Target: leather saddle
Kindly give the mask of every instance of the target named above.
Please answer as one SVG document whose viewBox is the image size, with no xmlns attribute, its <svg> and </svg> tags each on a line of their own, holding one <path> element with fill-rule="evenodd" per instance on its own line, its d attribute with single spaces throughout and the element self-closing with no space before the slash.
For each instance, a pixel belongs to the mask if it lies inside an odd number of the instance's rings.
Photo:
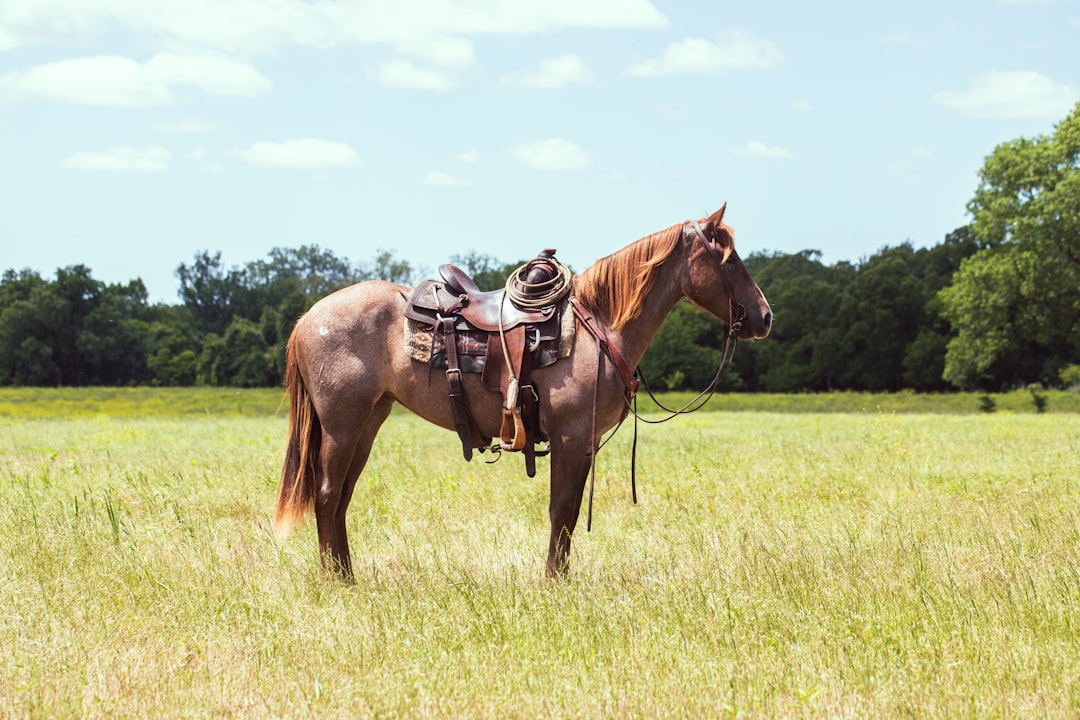
<svg viewBox="0 0 1080 720">
<path fill-rule="evenodd" d="M 442 335 L 451 404 L 465 459 L 470 461 L 474 447 L 485 451 L 492 440 L 480 434 L 469 410 L 461 379 L 461 372 L 481 368 L 484 387 L 491 391 L 501 391 L 503 399 L 502 422 L 499 443 L 490 449 L 524 452 L 527 475 L 535 475 L 535 456 L 547 454 L 546 438 L 540 428 L 538 395 L 530 370 L 548 363 L 533 358 L 542 356 L 541 341 L 559 337 L 565 294 L 569 292 L 569 273 L 554 257 L 554 250 L 545 250 L 540 256 L 515 272 L 508 282 L 520 281 L 517 287 L 526 291 L 540 289 L 544 293 L 528 307 L 519 306 L 507 290 L 482 291 L 468 274 L 453 264 L 444 264 L 439 269 L 442 280 L 425 280 L 419 283 L 408 296 L 404 315 Z M 486 335 L 486 354 L 478 363 L 460 355 L 459 340 L 463 336 L 474 337 Z M 560 297 L 547 291 L 560 284 L 567 286 Z M 547 296 L 554 299 L 545 305 Z"/>
<path fill-rule="evenodd" d="M 460 308 L 460 313 L 463 319 L 474 328 L 490 332 L 499 332 L 501 326 L 504 331 L 525 324 L 539 324 L 551 319 L 556 309 L 555 305 L 536 310 L 522 309 L 506 298 L 504 290 L 481 291 L 473 279 L 460 268 L 452 264 L 444 264 L 438 268 L 444 283 L 444 290 L 464 299 Z"/>
</svg>

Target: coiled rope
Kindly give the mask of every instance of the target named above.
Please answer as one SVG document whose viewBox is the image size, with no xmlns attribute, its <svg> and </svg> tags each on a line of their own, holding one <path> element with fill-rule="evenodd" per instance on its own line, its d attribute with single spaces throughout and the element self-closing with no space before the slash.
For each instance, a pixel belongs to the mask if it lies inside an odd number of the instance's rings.
<svg viewBox="0 0 1080 720">
<path fill-rule="evenodd" d="M 555 250 L 544 250 L 541 255 L 525 263 L 508 276 L 505 288 L 507 297 L 515 305 L 526 310 L 536 310 L 552 306 L 561 301 L 571 290 L 571 271 L 554 256 Z"/>
<path fill-rule="evenodd" d="M 514 373 L 506 339 L 502 308 L 508 299 L 519 308 L 526 310 L 538 310 L 554 306 L 570 293 L 572 273 L 565 265 L 555 258 L 555 249 L 544 249 L 540 255 L 521 266 L 509 275 L 500 303 L 499 334 L 509 380 L 506 391 L 505 408 L 511 411 L 518 403 L 519 379 Z M 539 331 L 536 338 L 539 342 Z"/>
</svg>

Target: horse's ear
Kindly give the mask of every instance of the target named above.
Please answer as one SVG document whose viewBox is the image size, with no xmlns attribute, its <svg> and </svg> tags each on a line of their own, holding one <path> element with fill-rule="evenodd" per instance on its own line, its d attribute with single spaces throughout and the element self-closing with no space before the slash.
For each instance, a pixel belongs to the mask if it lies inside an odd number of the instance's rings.
<svg viewBox="0 0 1080 720">
<path fill-rule="evenodd" d="M 714 213 L 707 219 L 707 223 L 714 225 L 719 225 L 722 221 L 726 208 L 726 200 L 721 208 Z"/>
<path fill-rule="evenodd" d="M 715 212 L 706 219 L 706 223 L 707 233 L 714 243 L 719 247 L 723 261 L 727 260 L 733 249 L 733 243 L 729 232 L 722 230 L 722 221 L 726 208 L 726 202 Z"/>
</svg>

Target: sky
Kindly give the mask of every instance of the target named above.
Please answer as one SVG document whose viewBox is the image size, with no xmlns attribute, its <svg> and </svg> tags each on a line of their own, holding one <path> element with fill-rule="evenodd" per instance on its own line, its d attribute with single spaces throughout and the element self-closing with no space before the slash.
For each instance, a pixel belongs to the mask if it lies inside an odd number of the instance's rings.
<svg viewBox="0 0 1080 720">
<path fill-rule="evenodd" d="M 264 258 L 272 248 L 317 245 L 359 264 L 388 249 L 412 264 L 420 280 L 453 256 L 474 252 L 507 263 L 526 259 L 551 246 L 575 271 L 653 231 L 709 214 L 725 203 L 739 253 L 819 250 L 825 263 L 865 259 L 887 245 L 933 246 L 970 219 L 966 210 L 985 158 L 1003 141 L 1049 134 L 1080 100 L 1080 0 L 1020 0 L 868 2 L 577 0 L 0 0 L 0 270 L 30 268 L 50 278 L 57 268 L 83 263 L 105 283 L 143 279 L 153 301 L 177 303 L 176 267 L 204 250 L 219 252 L 227 268 Z"/>
</svg>

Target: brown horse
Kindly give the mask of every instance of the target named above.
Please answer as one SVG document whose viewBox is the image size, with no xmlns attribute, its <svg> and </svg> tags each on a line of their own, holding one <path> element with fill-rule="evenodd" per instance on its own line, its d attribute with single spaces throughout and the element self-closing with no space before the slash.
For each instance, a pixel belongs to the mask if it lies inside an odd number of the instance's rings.
<svg viewBox="0 0 1080 720">
<path fill-rule="evenodd" d="M 411 357 L 404 344 L 403 314 L 408 288 L 382 281 L 367 281 L 338 291 L 317 302 L 297 323 L 288 342 L 286 384 L 290 397 L 289 442 L 281 480 L 275 526 L 278 536 L 286 534 L 313 506 L 323 564 L 351 579 L 352 567 L 346 531 L 346 510 L 377 433 L 396 401 L 437 426 L 455 429 L 446 378 Z M 675 303 L 684 297 L 723 321 L 740 340 L 766 337 L 772 321 L 770 306 L 735 252 L 731 228 L 722 222 L 724 207 L 703 221 L 682 223 L 641 239 L 600 260 L 573 278 L 573 297 L 606 328 L 607 339 L 630 368 L 636 367 Z M 550 533 L 546 569 L 551 576 L 564 574 L 588 476 L 600 437 L 626 415 L 626 382 L 596 338 L 579 326 L 570 356 L 532 374 L 539 392 L 540 426 L 550 441 Z M 478 374 L 463 377 L 475 425 L 484 436 L 499 437 L 502 397 L 483 388 Z"/>
</svg>

